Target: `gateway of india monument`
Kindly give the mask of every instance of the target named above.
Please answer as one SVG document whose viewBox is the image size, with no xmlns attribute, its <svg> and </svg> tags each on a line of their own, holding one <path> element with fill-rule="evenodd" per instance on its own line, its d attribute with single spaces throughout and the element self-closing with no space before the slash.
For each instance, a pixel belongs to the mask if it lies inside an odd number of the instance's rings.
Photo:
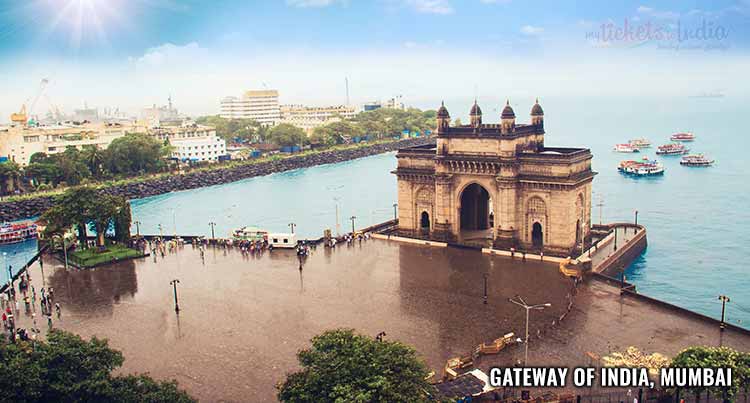
<svg viewBox="0 0 750 403">
<path fill-rule="evenodd" d="M 592 153 L 587 148 L 545 147 L 544 114 L 538 100 L 531 109 L 530 124 L 517 124 L 515 114 L 508 101 L 502 111 L 499 124 L 482 124 L 482 112 L 476 101 L 470 109 L 470 125 L 451 126 L 449 112 L 443 104 L 437 112 L 437 144 L 400 149 L 397 154 L 398 202 L 398 233 L 403 236 L 495 248 L 523 250 L 565 256 L 579 250 L 590 236 L 592 180 L 596 173 L 591 170 Z"/>
</svg>

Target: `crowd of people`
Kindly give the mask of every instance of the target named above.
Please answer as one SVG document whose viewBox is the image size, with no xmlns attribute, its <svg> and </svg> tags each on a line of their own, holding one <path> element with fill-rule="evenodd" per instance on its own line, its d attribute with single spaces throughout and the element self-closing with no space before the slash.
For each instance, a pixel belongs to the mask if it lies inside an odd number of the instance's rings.
<svg viewBox="0 0 750 403">
<path fill-rule="evenodd" d="M 39 301 L 40 315 L 46 318 L 49 331 L 53 326 L 53 313 L 60 321 L 62 317 L 62 311 L 60 303 L 55 301 L 54 287 L 41 288 L 39 294 L 31 283 L 30 271 L 26 270 L 19 278 L 17 285 L 19 291 L 16 291 L 16 282 L 10 281 L 5 291 L 0 296 L 0 304 L 2 308 L 3 334 L 10 342 L 14 342 L 18 339 L 23 340 L 36 340 L 37 336 L 41 332 L 37 325 L 37 300 Z M 21 301 L 24 305 L 24 314 L 32 319 L 32 328 L 28 330 L 17 326 L 17 320 L 20 315 Z"/>
</svg>

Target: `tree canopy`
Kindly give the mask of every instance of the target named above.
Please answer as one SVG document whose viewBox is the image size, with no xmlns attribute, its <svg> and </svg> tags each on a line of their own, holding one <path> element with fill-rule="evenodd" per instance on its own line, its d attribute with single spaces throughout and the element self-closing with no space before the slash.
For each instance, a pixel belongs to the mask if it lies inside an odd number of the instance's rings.
<svg viewBox="0 0 750 403">
<path fill-rule="evenodd" d="M 280 147 L 291 146 L 300 146 L 309 143 L 306 133 L 301 129 L 288 123 L 281 123 L 271 128 L 266 139 Z"/>
<path fill-rule="evenodd" d="M 121 353 L 109 347 L 107 341 L 95 337 L 88 341 L 74 334 L 55 329 L 48 334 L 46 342 L 40 341 L 31 342 L 18 340 L 14 343 L 0 342 L 0 371 L 3 375 L 0 379 L 1 400 L 19 402 L 90 402 L 94 401 L 119 402 L 194 402 L 195 400 L 179 388 L 175 381 L 157 381 L 146 375 L 113 376 L 112 371 L 121 366 L 125 362 Z"/>
<path fill-rule="evenodd" d="M 90 224 L 96 232 L 99 246 L 103 246 L 105 233 L 112 225 L 116 231 L 115 237 L 122 241 L 129 236 L 123 235 L 127 230 L 129 234 L 130 216 L 129 202 L 123 197 L 100 193 L 88 186 L 82 186 L 69 189 L 56 198 L 54 205 L 41 216 L 41 221 L 46 224 L 45 235 L 52 236 L 61 234 L 73 227 L 77 228 L 79 241 L 87 240 L 87 228 Z M 85 249 L 85 241 L 80 244 Z"/>
<path fill-rule="evenodd" d="M 432 389 L 425 379 L 428 375 L 428 368 L 417 356 L 415 350 L 399 342 L 387 341 L 377 341 L 370 337 L 356 334 L 350 329 L 338 329 L 325 332 L 313 338 L 311 348 L 302 350 L 297 354 L 302 370 L 288 374 L 286 381 L 278 386 L 278 399 L 285 402 L 420 402 L 428 400 L 427 392 Z"/>
<path fill-rule="evenodd" d="M 708 388 L 708 392 L 714 396 L 719 398 L 723 398 L 724 393 L 727 392 L 727 398 L 731 399 L 739 392 L 741 388 L 745 389 L 750 387 L 750 353 L 746 352 L 740 352 L 727 347 L 716 347 L 694 346 L 681 351 L 678 355 L 673 358 L 670 367 L 679 368 L 732 368 L 732 386 L 729 388 L 724 388 L 718 387 Z M 689 391 L 697 394 L 707 391 L 703 388 L 688 388 Z"/>
<path fill-rule="evenodd" d="M 165 164 L 163 158 L 168 155 L 168 151 L 163 143 L 149 135 L 144 133 L 131 133 L 113 140 L 107 149 L 108 158 L 106 164 L 109 171 L 114 174 L 130 175 L 157 172 L 164 168 Z"/>
</svg>

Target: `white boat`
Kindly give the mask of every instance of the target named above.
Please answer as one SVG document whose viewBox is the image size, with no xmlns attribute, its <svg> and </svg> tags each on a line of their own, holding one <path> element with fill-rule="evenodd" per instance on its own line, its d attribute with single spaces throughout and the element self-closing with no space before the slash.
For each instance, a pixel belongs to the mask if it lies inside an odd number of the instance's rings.
<svg viewBox="0 0 750 403">
<path fill-rule="evenodd" d="M 37 238 L 37 234 L 38 232 L 36 224 L 32 222 L 22 222 L 20 223 L 3 223 L 0 227 L 0 245 L 21 242 L 30 239 Z"/>
<path fill-rule="evenodd" d="M 623 173 L 636 176 L 650 176 L 663 175 L 665 170 L 662 164 L 654 160 L 649 160 L 646 156 L 642 160 L 638 161 L 633 160 L 621 161 L 618 167 L 618 170 Z"/>
<path fill-rule="evenodd" d="M 694 154 L 683 156 L 680 162 L 681 165 L 697 167 L 702 167 L 711 166 L 715 161 L 706 157 L 702 154 Z"/>
<path fill-rule="evenodd" d="M 268 233 L 268 242 L 269 248 L 296 248 L 297 244 L 296 234 L 290 233 Z"/>
<path fill-rule="evenodd" d="M 247 227 L 247 226 L 235 230 L 232 232 L 231 237 L 234 241 L 265 241 L 268 237 L 268 231 L 255 227 Z"/>
<path fill-rule="evenodd" d="M 639 148 L 631 144 L 627 143 L 628 144 L 619 144 L 615 145 L 614 150 L 614 151 L 624 153 L 629 153 L 640 152 Z"/>
<path fill-rule="evenodd" d="M 692 132 L 680 132 L 682 133 L 677 133 L 673 134 L 670 138 L 671 141 L 678 141 L 687 142 L 694 141 L 695 137 Z"/>
<path fill-rule="evenodd" d="M 637 139 L 633 139 L 629 140 L 629 144 L 637 148 L 641 149 L 643 148 L 647 148 L 651 147 L 651 141 L 645 138 L 635 138 Z"/>
</svg>

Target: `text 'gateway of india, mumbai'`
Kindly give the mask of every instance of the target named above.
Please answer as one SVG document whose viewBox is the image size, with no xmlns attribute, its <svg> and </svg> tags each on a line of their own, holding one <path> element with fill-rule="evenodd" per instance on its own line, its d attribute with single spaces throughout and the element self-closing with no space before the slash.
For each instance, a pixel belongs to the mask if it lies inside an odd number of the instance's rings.
<svg viewBox="0 0 750 403">
<path fill-rule="evenodd" d="M 499 124 L 482 124 L 482 111 L 476 101 L 470 110 L 470 125 L 451 126 L 449 112 L 443 104 L 437 112 L 437 144 L 400 149 L 397 155 L 398 167 L 394 172 L 398 178 L 398 232 L 405 236 L 507 249 L 512 248 L 558 255 L 571 255 L 589 237 L 591 222 L 591 186 L 595 173 L 591 169 L 592 154 L 589 149 L 544 147 L 544 113 L 538 101 L 531 107 L 531 124 L 517 124 L 514 111 L 507 101 Z"/>
</svg>

